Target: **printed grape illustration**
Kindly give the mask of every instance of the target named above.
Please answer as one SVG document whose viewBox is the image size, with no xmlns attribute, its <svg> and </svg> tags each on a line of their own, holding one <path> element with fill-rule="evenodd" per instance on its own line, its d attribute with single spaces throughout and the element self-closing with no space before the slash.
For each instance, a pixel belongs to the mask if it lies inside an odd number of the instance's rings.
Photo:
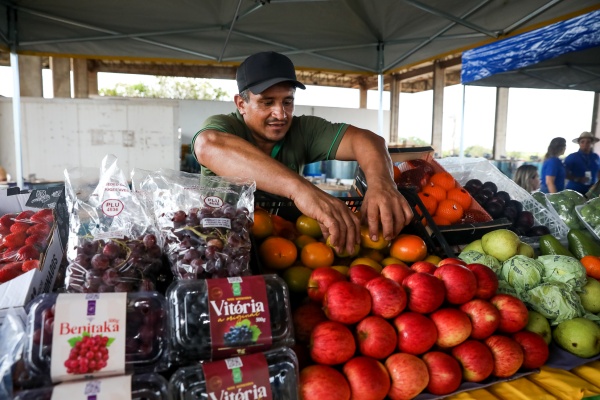
<svg viewBox="0 0 600 400">
<path fill-rule="evenodd" d="M 106 367 L 109 356 L 108 348 L 114 339 L 99 335 L 91 336 L 84 334 L 83 336 L 70 339 L 69 342 L 72 346 L 68 359 L 64 363 L 68 374 L 89 374 L 100 370 Z"/>
<path fill-rule="evenodd" d="M 239 322 L 234 326 L 230 327 L 229 331 L 224 334 L 224 345 L 232 347 L 241 347 L 251 345 L 257 341 L 258 337 L 261 333 L 260 329 L 255 325 L 251 325 L 250 320 L 244 320 Z"/>
</svg>

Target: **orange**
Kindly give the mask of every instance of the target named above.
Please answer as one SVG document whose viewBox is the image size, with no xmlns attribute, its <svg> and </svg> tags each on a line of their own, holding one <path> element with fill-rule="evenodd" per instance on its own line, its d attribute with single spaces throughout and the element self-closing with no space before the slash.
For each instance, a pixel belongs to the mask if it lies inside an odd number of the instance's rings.
<svg viewBox="0 0 600 400">
<path fill-rule="evenodd" d="M 586 255 L 580 260 L 581 264 L 585 267 L 587 276 L 597 279 L 600 279 L 600 257 L 595 256 L 591 255 Z"/>
<path fill-rule="evenodd" d="M 264 240 L 259 247 L 259 256 L 261 261 L 265 267 L 273 269 L 285 269 L 293 264 L 297 257 L 297 249 L 294 243 L 290 240 L 281 237 L 271 236 Z"/>
<path fill-rule="evenodd" d="M 463 210 L 467 210 L 471 206 L 472 198 L 470 194 L 464 188 L 460 188 L 456 187 L 451 189 L 447 192 L 447 199 L 454 200 L 462 206 Z"/>
<path fill-rule="evenodd" d="M 457 221 L 461 219 L 464 213 L 463 207 L 455 201 L 447 199 L 441 201 L 438 205 L 436 213 L 437 216 L 444 218 L 450 222 L 450 224 L 456 223 Z"/>
<path fill-rule="evenodd" d="M 316 242 L 317 240 L 313 237 L 304 234 L 300 234 L 294 241 L 295 245 L 297 246 L 299 250 L 303 250 L 302 249 L 306 244 Z"/>
<path fill-rule="evenodd" d="M 404 264 L 402 261 L 396 258 L 392 257 L 386 257 L 381 261 L 381 265 L 385 267 L 385 266 L 393 264 Z"/>
<path fill-rule="evenodd" d="M 434 215 L 432 216 L 434 223 L 438 226 L 451 225 L 451 222 L 446 218 L 442 216 L 438 215 Z"/>
<path fill-rule="evenodd" d="M 298 236 L 298 232 L 296 229 L 295 224 L 287 220 L 282 217 L 275 214 L 271 214 L 271 219 L 273 223 L 273 235 L 278 236 L 285 238 L 289 240 L 294 240 Z"/>
<path fill-rule="evenodd" d="M 443 187 L 435 185 L 430 184 L 430 185 L 425 186 L 422 190 L 423 193 L 425 193 L 429 194 L 435 198 L 438 202 L 438 203 L 443 200 L 446 199 L 447 193 L 447 192 Z"/>
<path fill-rule="evenodd" d="M 376 241 L 372 240 L 369 234 L 369 227 L 362 224 L 360 233 L 361 239 L 360 246 L 364 248 L 379 250 L 381 250 L 385 248 L 389 245 L 389 241 L 385 240 L 383 236 L 381 228 L 378 233 L 378 237 Z"/>
<path fill-rule="evenodd" d="M 427 257 L 427 246 L 424 240 L 419 236 L 411 234 L 401 234 L 393 240 L 390 249 L 390 256 L 398 259 L 406 263 L 406 262 L 410 263 L 423 260 Z"/>
<path fill-rule="evenodd" d="M 438 201 L 432 194 L 425 192 L 419 192 L 418 195 L 421 201 L 430 215 L 433 215 L 437 209 Z"/>
<path fill-rule="evenodd" d="M 430 254 L 423 260 L 431 263 L 437 265 L 442 260 L 441 257 L 440 257 L 436 255 Z"/>
<path fill-rule="evenodd" d="M 314 219 L 305 215 L 300 215 L 296 221 L 296 228 L 300 234 L 308 235 L 314 238 L 319 238 L 323 235 L 319 223 Z"/>
<path fill-rule="evenodd" d="M 393 167 L 393 179 L 396 184 L 398 184 L 400 179 L 401 172 L 398 166 L 394 164 Z"/>
<path fill-rule="evenodd" d="M 456 186 L 455 178 L 449 173 L 444 171 L 445 172 L 438 172 L 432 175 L 429 181 L 433 184 L 441 187 L 448 191 Z"/>
<path fill-rule="evenodd" d="M 314 269 L 320 267 L 328 267 L 332 265 L 334 260 L 334 254 L 333 249 L 324 243 L 320 242 L 316 242 L 312 243 L 309 243 L 304 246 L 301 252 L 300 257 L 303 265 L 310 268 Z"/>
<path fill-rule="evenodd" d="M 273 231 L 273 223 L 270 214 L 266 210 L 262 209 L 255 209 L 254 214 L 254 222 L 252 226 L 251 233 L 258 239 L 262 239 L 272 235 Z"/>
<path fill-rule="evenodd" d="M 360 257 L 355 259 L 350 263 L 350 266 L 358 265 L 360 264 L 369 266 L 373 268 L 380 273 L 383 268 L 380 263 L 370 258 L 364 257 Z"/>
</svg>

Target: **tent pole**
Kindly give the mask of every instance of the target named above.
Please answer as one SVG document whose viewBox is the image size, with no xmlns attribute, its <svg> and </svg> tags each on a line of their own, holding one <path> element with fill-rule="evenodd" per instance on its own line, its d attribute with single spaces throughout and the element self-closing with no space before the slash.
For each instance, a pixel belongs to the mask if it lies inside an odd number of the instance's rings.
<svg viewBox="0 0 600 400">
<path fill-rule="evenodd" d="M 13 48 L 10 53 L 10 57 L 13 79 L 13 95 L 12 99 L 13 117 L 14 144 L 15 146 L 15 159 L 16 177 L 17 185 L 20 189 L 24 189 L 23 184 L 22 148 L 21 139 L 21 107 L 20 84 L 20 80 L 18 56 L 15 50 Z"/>
<path fill-rule="evenodd" d="M 466 93 L 466 85 L 462 85 L 462 97 L 461 118 L 461 123 L 460 140 L 459 157 L 460 159 L 464 158 L 464 137 L 465 115 Z"/>
<path fill-rule="evenodd" d="M 379 100 L 378 117 L 378 134 L 383 137 L 383 97 L 384 81 L 384 77 L 382 71 L 384 59 L 383 50 L 383 43 L 379 43 L 378 48 L 378 72 L 379 70 L 378 79 L 378 96 Z"/>
</svg>

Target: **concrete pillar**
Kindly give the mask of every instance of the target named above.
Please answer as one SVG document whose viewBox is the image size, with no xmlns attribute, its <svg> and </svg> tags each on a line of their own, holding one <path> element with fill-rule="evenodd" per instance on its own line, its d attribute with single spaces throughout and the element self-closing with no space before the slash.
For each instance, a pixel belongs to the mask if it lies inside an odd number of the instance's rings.
<svg viewBox="0 0 600 400">
<path fill-rule="evenodd" d="M 359 94 L 360 98 L 359 103 L 359 108 L 364 109 L 368 108 L 367 107 L 367 97 L 368 91 L 367 86 L 365 82 L 359 79 Z"/>
<path fill-rule="evenodd" d="M 72 61 L 73 78 L 74 84 L 74 98 L 89 98 L 89 88 L 88 77 L 87 60 L 85 59 L 73 58 Z"/>
<path fill-rule="evenodd" d="M 98 72 L 96 71 L 90 71 L 92 70 L 88 71 L 88 89 L 89 95 L 98 95 Z"/>
<path fill-rule="evenodd" d="M 509 88 L 498 87 L 496 94 L 496 102 L 495 117 L 494 132 L 493 159 L 499 160 L 506 156 L 506 142 L 507 120 L 508 110 L 509 92 Z"/>
<path fill-rule="evenodd" d="M 390 93 L 390 144 L 397 144 L 399 139 L 398 138 L 399 134 L 398 130 L 399 118 L 399 112 L 400 100 L 399 98 L 401 90 L 401 81 L 394 75 L 392 75 L 390 85 L 391 88 Z"/>
<path fill-rule="evenodd" d="M 595 137 L 600 137 L 600 93 L 596 92 L 594 95 L 593 109 L 592 114 L 591 128 L 591 132 Z M 594 151 L 600 155 L 600 146 L 594 146 Z"/>
<path fill-rule="evenodd" d="M 62 57 L 50 57 L 50 68 L 52 72 L 53 92 L 53 96 L 56 98 L 70 98 L 71 96 L 70 59 Z"/>
<path fill-rule="evenodd" d="M 20 85 L 20 95 L 30 97 L 43 97 L 42 66 L 42 61 L 41 57 L 24 55 L 18 55 L 19 60 L 18 63 L 19 67 Z"/>
<path fill-rule="evenodd" d="M 442 139 L 443 117 L 443 104 L 445 81 L 445 70 L 441 66 L 439 62 L 435 62 L 433 76 L 433 104 L 432 127 L 432 135 L 431 144 L 437 156 L 438 157 L 442 157 Z"/>
</svg>

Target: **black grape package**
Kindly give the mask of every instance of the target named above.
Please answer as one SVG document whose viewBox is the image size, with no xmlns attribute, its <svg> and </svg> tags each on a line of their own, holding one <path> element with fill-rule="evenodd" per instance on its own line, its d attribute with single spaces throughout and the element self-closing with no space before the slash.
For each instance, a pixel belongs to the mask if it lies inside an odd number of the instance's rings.
<svg viewBox="0 0 600 400">
<path fill-rule="evenodd" d="M 151 199 L 152 206 L 164 246 L 164 251 L 167 255 L 174 275 L 176 279 L 199 279 L 236 277 L 250 275 L 250 252 L 251 248 L 250 233 L 253 221 L 255 181 L 240 178 L 207 176 L 163 169 L 149 174 L 139 185 L 139 191 Z"/>
<path fill-rule="evenodd" d="M 166 280 L 170 274 L 167 263 L 163 261 L 162 242 L 152 215 L 142 198 L 135 192 L 131 190 L 125 175 L 118 165 L 116 157 L 109 155 L 104 158 L 100 169 L 80 168 L 65 171 L 65 185 L 68 210 L 70 215 L 67 254 L 68 264 L 65 282 L 67 292 L 92 293 L 148 291 L 155 290 L 157 282 Z"/>
</svg>

